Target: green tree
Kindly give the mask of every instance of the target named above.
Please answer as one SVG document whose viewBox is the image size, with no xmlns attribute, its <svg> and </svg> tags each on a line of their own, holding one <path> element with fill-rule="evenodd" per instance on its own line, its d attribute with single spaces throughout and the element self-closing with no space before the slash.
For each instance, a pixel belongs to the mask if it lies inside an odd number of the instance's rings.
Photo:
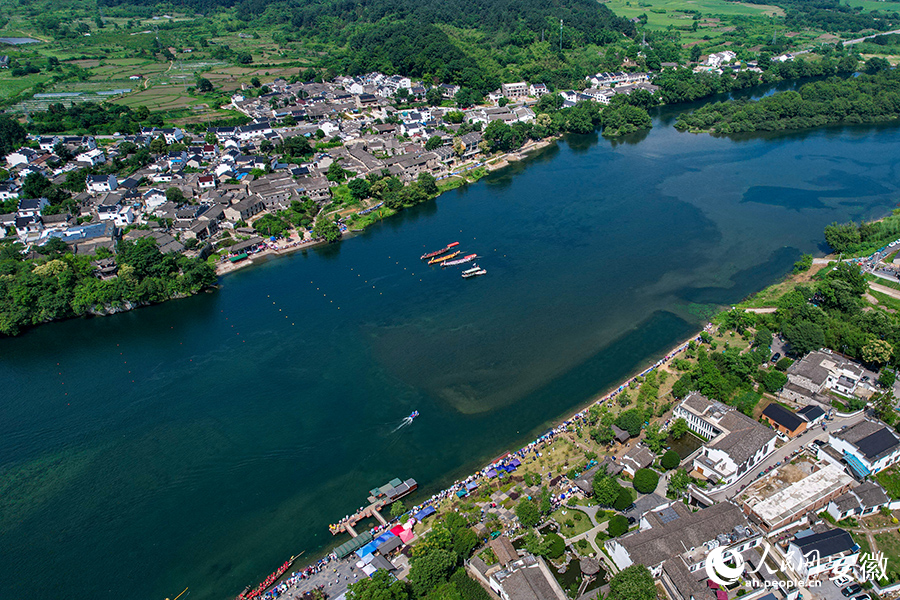
<svg viewBox="0 0 900 600">
<path fill-rule="evenodd" d="M 687 421 L 683 418 L 680 417 L 675 420 L 670 427 L 669 431 L 672 438 L 677 440 L 682 438 L 689 431 L 689 427 Z"/>
<path fill-rule="evenodd" d="M 753 346 L 758 348 L 767 349 L 772 345 L 773 335 L 769 329 L 763 327 L 758 329 L 754 337 Z"/>
<path fill-rule="evenodd" d="M 347 600 L 410 600 L 410 594 L 406 584 L 394 578 L 385 570 L 379 570 L 371 577 L 362 579 L 352 584 L 347 589 Z"/>
<path fill-rule="evenodd" d="M 797 353 L 802 355 L 815 350 L 819 349 L 825 345 L 825 337 L 823 329 L 819 325 L 807 320 L 801 320 L 793 324 L 786 326 L 783 333 L 785 339 L 790 345 L 792 350 Z"/>
<path fill-rule="evenodd" d="M 648 468 L 644 468 L 638 470 L 635 474 L 633 482 L 634 488 L 639 492 L 646 494 L 652 493 L 657 487 L 659 480 L 659 476 L 657 472 Z"/>
<path fill-rule="evenodd" d="M 670 475 L 667 490 L 670 494 L 675 494 L 687 488 L 687 487 L 693 480 L 685 469 L 679 469 Z"/>
<path fill-rule="evenodd" d="M 316 220 L 316 223 L 313 229 L 313 235 L 318 238 L 324 238 L 329 243 L 335 242 L 341 238 L 341 232 L 339 226 L 333 221 L 325 217 L 323 217 Z"/>
<path fill-rule="evenodd" d="M 434 106 L 439 106 L 443 101 L 442 94 L 439 88 L 435 87 L 430 87 L 426 93 L 426 101 L 429 105 Z"/>
<path fill-rule="evenodd" d="M 644 431 L 644 442 L 651 451 L 657 454 L 661 452 L 665 445 L 667 435 L 666 432 L 661 431 L 658 423 L 654 422 L 648 425 Z M 646 382 L 642 387 L 642 393 L 646 384 Z"/>
<path fill-rule="evenodd" d="M 600 504 L 606 506 L 612 506 L 618 497 L 622 487 L 616 479 L 604 473 L 602 474 L 598 473 L 594 478 L 592 485 L 595 500 Z"/>
<path fill-rule="evenodd" d="M 425 144 L 425 148 L 428 152 L 436 149 L 442 146 L 443 142 L 442 138 L 438 135 L 434 135 L 429 138 Z"/>
<path fill-rule="evenodd" d="M 645 565 L 635 564 L 621 571 L 612 577 L 609 583 L 610 591 L 607 600 L 657 600 L 657 590 L 652 575 Z"/>
<path fill-rule="evenodd" d="M 776 370 L 768 370 L 763 372 L 760 378 L 760 382 L 766 390 L 771 393 L 774 393 L 782 389 L 788 380 L 786 375 L 780 371 Z"/>
<path fill-rule="evenodd" d="M 516 515 L 523 527 L 535 527 L 540 521 L 540 515 L 537 507 L 531 499 L 524 498 L 515 506 L 515 511 Z"/>
<path fill-rule="evenodd" d="M 26 130 L 20 125 L 18 121 L 6 115 L 0 115 L 0 158 L 5 156 L 23 144 L 26 138 Z"/>
<path fill-rule="evenodd" d="M 395 518 L 400 516 L 406 512 L 406 507 L 402 501 L 395 501 L 391 506 L 390 513 L 391 517 Z"/>
<path fill-rule="evenodd" d="M 338 161 L 333 161 L 329 166 L 326 174 L 326 178 L 330 181 L 339 183 L 345 180 L 347 176 L 347 171 L 341 167 Z"/>
<path fill-rule="evenodd" d="M 168 147 L 164 137 L 161 135 L 155 139 L 151 141 L 150 146 L 150 151 L 155 154 L 162 154 L 166 152 Z"/>
<path fill-rule="evenodd" d="M 881 387 L 886 388 L 891 388 L 896 380 L 896 373 L 893 369 L 883 368 L 879 374 L 878 383 Z"/>
<path fill-rule="evenodd" d="M 875 339 L 867 343 L 861 350 L 861 357 L 867 363 L 873 365 L 882 365 L 889 362 L 893 353 L 893 348 L 891 344 L 885 340 Z"/>
<path fill-rule="evenodd" d="M 438 194 L 439 190 L 434 176 L 429 173 L 422 172 L 417 175 L 417 184 L 423 193 L 432 196 Z"/>
<path fill-rule="evenodd" d="M 363 178 L 355 178 L 348 183 L 348 187 L 353 198 L 357 200 L 361 200 L 368 197 L 371 186 L 370 182 Z"/>
<path fill-rule="evenodd" d="M 878 393 L 872 396 L 868 401 L 872 404 L 875 416 L 889 425 L 893 425 L 897 418 L 897 414 L 894 408 L 896 401 L 891 390 Z"/>
<path fill-rule="evenodd" d="M 679 455 L 676 451 L 669 449 L 663 456 L 660 462 L 661 465 L 664 469 L 669 470 L 673 469 L 679 466 L 681 460 Z"/>
<path fill-rule="evenodd" d="M 547 545 L 547 557 L 554 560 L 560 558 L 563 554 L 565 550 L 565 543 L 562 537 L 555 532 L 551 532 L 544 537 L 544 541 Z"/>
<path fill-rule="evenodd" d="M 616 426 L 627 431 L 633 437 L 639 436 L 644 424 L 644 415 L 640 410 L 633 408 L 619 414 L 615 421 Z"/>
<path fill-rule="evenodd" d="M 439 548 L 433 548 L 422 554 L 413 555 L 410 569 L 409 580 L 417 596 L 423 596 L 438 585 L 445 582 L 453 572 L 458 560 L 453 552 Z"/>
<path fill-rule="evenodd" d="M 607 534 L 611 537 L 617 537 L 627 532 L 629 528 L 628 520 L 624 515 L 616 514 L 608 521 Z"/>
<path fill-rule="evenodd" d="M 619 511 L 623 511 L 629 507 L 633 503 L 633 499 L 631 491 L 628 488 L 620 487 L 619 493 L 612 506 Z"/>
<path fill-rule="evenodd" d="M 165 194 L 167 201 L 172 202 L 176 204 L 180 204 L 184 202 L 185 198 L 180 188 L 174 186 L 167 188 Z"/>
<path fill-rule="evenodd" d="M 212 92 L 214 89 L 213 85 L 210 80 L 202 77 L 198 79 L 197 86 L 197 90 L 201 93 L 205 93 Z"/>
<path fill-rule="evenodd" d="M 841 224 L 835 222 L 825 227 L 824 234 L 826 241 L 833 250 L 837 252 L 844 252 L 851 246 L 860 242 L 860 235 L 858 227 L 852 221 L 847 223 Z"/>
<path fill-rule="evenodd" d="M 698 62 L 702 54 L 702 51 L 699 45 L 693 45 L 690 51 L 690 62 Z"/>
<path fill-rule="evenodd" d="M 38 198 L 47 196 L 52 186 L 51 182 L 40 173 L 34 172 L 27 175 L 23 183 L 20 193 L 20 197 L 25 198 Z"/>
</svg>

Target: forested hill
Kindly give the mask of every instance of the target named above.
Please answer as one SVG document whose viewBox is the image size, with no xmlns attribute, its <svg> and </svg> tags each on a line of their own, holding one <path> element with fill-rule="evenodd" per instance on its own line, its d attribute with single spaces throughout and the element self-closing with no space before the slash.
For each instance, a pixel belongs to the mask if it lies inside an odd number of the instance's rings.
<svg viewBox="0 0 900 600">
<path fill-rule="evenodd" d="M 403 20 L 416 24 L 445 24 L 460 28 L 507 34 L 511 42 L 523 46 L 540 39 L 543 29 L 549 35 L 558 30 L 560 18 L 570 34 L 570 44 L 608 42 L 613 31 L 632 36 L 635 30 L 634 24 L 593 0 L 290 0 L 168 0 L 164 5 L 211 12 L 223 7 L 237 6 L 236 16 L 246 22 L 259 20 L 271 24 L 290 22 L 296 29 L 304 29 L 316 36 L 333 34 L 347 25 Z M 158 0 L 99 0 L 101 6 L 139 5 L 148 6 L 163 4 Z"/>
<path fill-rule="evenodd" d="M 564 51 L 594 45 L 600 46 L 620 41 L 623 35 L 634 38 L 636 25 L 593 0 L 235 0 L 170 0 L 164 5 L 208 13 L 232 7 L 234 16 L 242 22 L 247 30 L 270 29 L 281 42 L 305 42 L 311 40 L 324 44 L 327 49 L 319 66 L 327 67 L 335 74 L 356 75 L 373 71 L 424 78 L 432 82 L 450 82 L 484 94 L 499 87 L 503 66 L 512 63 L 518 68 L 504 75 L 501 79 L 515 78 L 567 87 L 583 79 L 595 65 L 576 64 L 556 51 L 560 42 L 560 18 L 563 22 L 562 47 Z M 159 6 L 159 0 L 99 0 L 100 5 L 148 8 Z"/>
</svg>

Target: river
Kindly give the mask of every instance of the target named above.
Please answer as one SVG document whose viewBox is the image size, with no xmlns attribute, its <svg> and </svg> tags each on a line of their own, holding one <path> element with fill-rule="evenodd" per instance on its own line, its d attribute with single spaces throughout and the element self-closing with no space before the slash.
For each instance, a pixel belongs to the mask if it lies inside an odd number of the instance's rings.
<svg viewBox="0 0 900 600">
<path fill-rule="evenodd" d="M 50 324 L 0 343 L 0 598 L 165 598 L 190 586 L 190 598 L 225 599 L 268 574 L 289 556 L 304 550 L 309 558 L 334 541 L 326 526 L 364 504 L 368 490 L 394 477 L 417 479 L 422 486 L 413 501 L 540 432 L 557 418 L 656 358 L 697 329 L 713 308 L 735 302 L 784 275 L 803 251 L 821 254 L 822 230 L 830 221 L 881 217 L 895 205 L 900 178 L 895 162 L 900 129 L 886 125 L 730 139 L 676 133 L 670 112 L 660 112 L 648 134 L 613 142 L 594 136 L 573 136 L 508 169 L 387 220 L 338 245 L 282 257 L 227 276 L 215 292 L 115 316 Z M 455 240 L 464 252 L 477 252 L 487 276 L 463 281 L 457 270 L 426 267 L 418 256 Z M 422 414 L 412 425 L 396 429 L 413 409 Z"/>
</svg>

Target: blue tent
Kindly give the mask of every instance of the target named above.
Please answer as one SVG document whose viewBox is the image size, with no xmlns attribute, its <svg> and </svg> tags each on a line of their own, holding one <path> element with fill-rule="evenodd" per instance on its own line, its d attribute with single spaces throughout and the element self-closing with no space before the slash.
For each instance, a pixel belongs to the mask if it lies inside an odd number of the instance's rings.
<svg viewBox="0 0 900 600">
<path fill-rule="evenodd" d="M 467 491 L 465 489 L 461 489 L 456 492 L 457 497 L 461 498 L 466 496 L 467 495 Z"/>
<path fill-rule="evenodd" d="M 435 513 L 437 511 L 432 507 L 430 506 L 423 509 L 414 515 L 414 518 L 419 521 L 421 521 L 425 518 Z"/>
<path fill-rule="evenodd" d="M 474 482 L 471 482 L 466 484 L 466 488 L 469 492 L 470 491 L 477 489 L 478 485 Z"/>
</svg>

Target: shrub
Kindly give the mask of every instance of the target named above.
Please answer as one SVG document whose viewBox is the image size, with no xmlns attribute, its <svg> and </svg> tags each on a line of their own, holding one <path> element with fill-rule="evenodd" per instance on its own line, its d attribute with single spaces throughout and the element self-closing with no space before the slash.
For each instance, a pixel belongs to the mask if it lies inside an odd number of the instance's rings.
<svg viewBox="0 0 900 600">
<path fill-rule="evenodd" d="M 619 492 L 617 497 L 613 505 L 616 510 L 622 511 L 632 504 L 633 500 L 632 495 L 630 490 L 624 487 L 622 487 Z"/>
<path fill-rule="evenodd" d="M 629 526 L 627 518 L 622 515 L 615 515 L 610 519 L 607 531 L 608 535 L 612 537 L 617 537 L 628 531 Z"/>
<path fill-rule="evenodd" d="M 659 475 L 654 471 L 645 467 L 644 469 L 640 469 L 636 472 L 633 483 L 635 489 L 639 492 L 646 494 L 648 494 L 656 490 L 659 480 Z"/>
<path fill-rule="evenodd" d="M 565 543 L 562 537 L 555 533 L 551 532 L 544 538 L 544 542 L 548 544 L 547 556 L 551 559 L 556 559 L 562 556 L 565 550 Z"/>
<path fill-rule="evenodd" d="M 679 466 L 680 462 L 680 457 L 676 451 L 672 450 L 668 450 L 663 456 L 660 463 L 663 468 L 667 470 L 673 469 Z"/>
</svg>

